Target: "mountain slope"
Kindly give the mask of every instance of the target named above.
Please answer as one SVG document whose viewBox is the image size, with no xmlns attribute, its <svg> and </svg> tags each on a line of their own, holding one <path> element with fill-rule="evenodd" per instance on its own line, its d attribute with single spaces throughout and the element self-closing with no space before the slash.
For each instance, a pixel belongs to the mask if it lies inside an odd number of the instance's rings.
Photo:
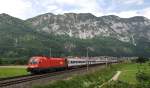
<svg viewBox="0 0 150 88">
<path fill-rule="evenodd" d="M 13 57 L 17 56 L 19 57 L 26 56 L 30 56 L 31 51 L 33 55 L 33 53 L 36 53 L 36 49 L 44 48 L 44 45 L 43 45 L 41 40 L 45 40 L 46 39 L 47 41 L 48 37 L 46 35 L 39 33 L 34 30 L 26 23 L 22 20 L 17 18 L 15 18 L 6 14 L 0 14 L 0 51 L 1 55 L 0 57 Z M 39 52 L 38 50 L 37 54 Z"/>
<path fill-rule="evenodd" d="M 142 37 L 149 41 L 150 41 L 150 20 L 144 17 L 136 16 L 138 17 L 126 18 L 122 18 L 112 15 L 107 16 L 97 17 L 89 13 L 82 13 L 78 14 L 74 13 L 67 13 L 60 15 L 55 15 L 51 13 L 47 13 L 47 14 L 40 15 L 36 17 L 27 20 L 28 24 L 29 23 L 38 31 L 43 31 L 47 33 L 52 33 L 58 35 L 68 35 L 71 37 L 81 38 L 83 39 L 92 38 L 96 36 L 111 37 L 115 38 L 124 42 L 129 42 L 135 45 L 138 41 L 138 39 L 142 38 Z"/>
<path fill-rule="evenodd" d="M 140 55 L 149 56 L 150 51 L 149 32 L 149 20 L 145 18 L 141 17 L 137 17 L 126 19 L 120 18 L 116 16 L 111 15 L 111 16 L 96 17 L 93 15 L 89 13 L 85 14 L 81 14 L 69 13 L 62 15 L 56 15 L 48 13 L 48 14 L 41 15 L 30 19 L 26 20 L 25 21 L 17 18 L 15 18 L 6 14 L 0 14 L 0 57 L 5 57 L 9 58 L 22 57 L 29 58 L 30 56 L 37 55 L 49 55 L 49 50 L 51 47 L 52 51 L 52 56 L 60 57 L 61 56 L 86 56 L 87 48 L 88 48 L 90 57 L 91 56 L 98 56 L 102 55 L 115 56 L 135 56 Z M 139 25 L 136 27 L 132 27 L 131 24 L 134 25 Z M 125 26 L 128 25 L 128 27 Z M 115 27 L 113 26 L 116 25 Z M 120 27 L 117 26 L 122 26 Z"/>
</svg>

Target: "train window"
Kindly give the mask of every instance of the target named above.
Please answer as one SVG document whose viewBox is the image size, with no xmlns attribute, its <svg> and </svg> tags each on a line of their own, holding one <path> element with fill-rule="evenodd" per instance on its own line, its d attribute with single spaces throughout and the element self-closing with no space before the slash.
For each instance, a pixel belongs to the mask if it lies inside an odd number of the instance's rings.
<svg viewBox="0 0 150 88">
<path fill-rule="evenodd" d="M 37 64 L 37 61 L 33 60 L 31 60 L 30 64 Z"/>
<path fill-rule="evenodd" d="M 73 61 L 70 61 L 72 64 L 76 62 Z"/>
<path fill-rule="evenodd" d="M 83 63 L 87 63 L 84 61 L 70 61 L 71 64 Z"/>
<path fill-rule="evenodd" d="M 37 64 L 37 62 L 35 61 L 33 61 L 32 64 Z"/>
</svg>

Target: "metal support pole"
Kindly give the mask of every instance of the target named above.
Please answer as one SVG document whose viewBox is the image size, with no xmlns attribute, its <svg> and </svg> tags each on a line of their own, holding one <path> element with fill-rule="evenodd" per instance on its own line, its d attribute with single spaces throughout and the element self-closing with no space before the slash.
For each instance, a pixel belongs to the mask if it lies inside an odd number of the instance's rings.
<svg viewBox="0 0 150 88">
<path fill-rule="evenodd" d="M 105 61 L 106 59 L 106 68 L 108 65 L 108 58 L 106 57 Z"/>
<path fill-rule="evenodd" d="M 18 39 L 16 37 L 15 42 L 15 47 L 19 46 L 18 45 Z"/>
<path fill-rule="evenodd" d="M 88 53 L 88 47 L 87 49 L 87 72 L 88 70 L 89 62 L 88 58 L 89 60 L 88 56 L 89 58 Z"/>
<path fill-rule="evenodd" d="M 49 57 L 51 57 L 51 49 L 50 47 L 49 53 Z"/>
</svg>

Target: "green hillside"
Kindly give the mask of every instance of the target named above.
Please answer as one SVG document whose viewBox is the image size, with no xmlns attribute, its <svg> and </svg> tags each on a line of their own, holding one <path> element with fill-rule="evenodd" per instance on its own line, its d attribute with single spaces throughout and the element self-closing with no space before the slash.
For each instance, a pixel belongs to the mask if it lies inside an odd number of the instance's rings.
<svg viewBox="0 0 150 88">
<path fill-rule="evenodd" d="M 49 51 L 50 47 L 52 51 L 52 56 L 56 57 L 69 56 L 86 56 L 87 48 L 90 56 L 98 56 L 102 55 L 113 56 L 134 56 L 141 55 L 148 56 L 150 52 L 150 49 L 149 42 L 144 42 L 144 40 L 141 40 L 135 47 L 133 44 L 122 42 L 114 38 L 108 37 L 95 37 L 91 39 L 82 39 L 78 38 L 70 37 L 66 35 L 60 35 L 50 34 L 43 32 L 39 32 L 32 28 L 29 23 L 27 23 L 24 21 L 17 18 L 12 17 L 6 14 L 0 14 L 0 59 L 8 58 L 9 60 L 18 58 L 19 59 L 21 58 L 26 59 L 32 56 L 37 55 L 44 55 L 48 56 L 49 55 Z"/>
</svg>

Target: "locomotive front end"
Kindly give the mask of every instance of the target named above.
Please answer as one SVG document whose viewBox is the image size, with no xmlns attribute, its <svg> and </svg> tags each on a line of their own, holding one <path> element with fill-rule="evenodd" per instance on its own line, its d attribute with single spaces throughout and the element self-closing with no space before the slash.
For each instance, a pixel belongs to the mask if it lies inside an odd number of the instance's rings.
<svg viewBox="0 0 150 88">
<path fill-rule="evenodd" d="M 30 58 L 30 59 L 28 63 L 27 71 L 33 73 L 34 73 L 38 72 L 39 66 L 39 58 L 37 57 L 34 57 Z"/>
</svg>

